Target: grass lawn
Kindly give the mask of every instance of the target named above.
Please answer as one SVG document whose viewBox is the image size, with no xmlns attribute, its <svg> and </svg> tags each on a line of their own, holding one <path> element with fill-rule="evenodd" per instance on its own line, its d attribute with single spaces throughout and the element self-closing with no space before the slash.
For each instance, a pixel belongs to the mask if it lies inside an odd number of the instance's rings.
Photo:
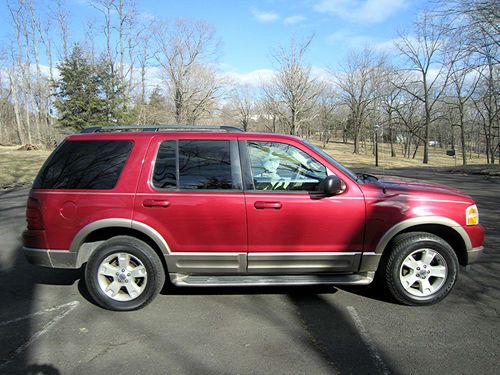
<svg viewBox="0 0 500 375">
<path fill-rule="evenodd" d="M 390 157 L 390 144 L 379 144 L 379 169 L 382 170 L 388 168 L 417 167 L 451 167 L 455 166 L 455 158 L 446 155 L 446 150 L 434 147 L 429 147 L 429 163 L 426 165 L 422 164 L 423 154 L 423 147 L 419 147 L 417 154 L 415 159 L 402 158 L 402 145 L 394 145 L 396 157 Z M 357 154 L 353 154 L 353 144 L 344 144 L 340 142 L 332 142 L 327 144 L 325 151 L 337 160 L 348 167 L 357 168 L 369 167 L 375 170 L 375 157 L 370 150 L 362 150 Z M 486 164 L 486 158 L 483 154 L 479 158 L 474 153 L 472 159 L 467 158 L 467 163 L 471 165 Z M 457 167 L 462 164 L 462 155 L 457 151 L 456 160 Z M 316 142 L 314 143 L 320 147 L 323 145 Z"/>
<path fill-rule="evenodd" d="M 21 151 L 17 149 L 21 146 L 0 146 L 0 187 L 3 188 L 21 184 L 32 183 L 38 171 L 43 163 L 49 155 L 51 151 L 42 150 L 32 151 Z"/>
<path fill-rule="evenodd" d="M 368 168 L 383 171 L 383 169 L 407 167 L 451 167 L 455 165 L 455 161 L 453 157 L 446 156 L 445 151 L 439 148 L 430 147 L 429 163 L 427 166 L 422 164 L 422 155 L 423 149 L 421 146 L 415 159 L 406 159 L 401 156 L 401 145 L 395 145 L 397 157 L 390 158 L 389 145 L 385 144 L 379 146 L 379 167 L 375 169 L 375 158 L 369 150 L 363 150 L 358 154 L 352 154 L 353 145 L 339 142 L 332 142 L 327 144 L 325 150 L 337 160 L 348 167 L 359 168 Z M 0 188 L 4 188 L 32 182 L 41 166 L 49 155 L 51 151 L 43 150 L 32 151 L 18 150 L 19 146 L 0 146 Z M 468 159 L 468 164 L 473 165 L 486 164 L 486 159 L 484 155 L 478 157 L 474 154 L 472 159 Z M 457 153 L 457 165 L 461 166 L 461 155 Z M 313 142 L 320 146 L 319 142 Z"/>
</svg>

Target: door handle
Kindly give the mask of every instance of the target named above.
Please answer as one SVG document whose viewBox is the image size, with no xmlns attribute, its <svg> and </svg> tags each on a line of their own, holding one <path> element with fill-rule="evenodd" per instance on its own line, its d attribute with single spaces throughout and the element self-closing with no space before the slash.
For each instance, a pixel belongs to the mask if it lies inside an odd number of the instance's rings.
<svg viewBox="0 0 500 375">
<path fill-rule="evenodd" d="M 261 201 L 257 201 L 254 203 L 254 207 L 257 209 L 281 209 L 282 205 L 281 202 L 271 202 Z"/>
<path fill-rule="evenodd" d="M 163 200 L 161 200 L 147 199 L 143 201 L 142 204 L 145 207 L 162 207 L 164 208 L 169 207 L 170 203 L 169 201 Z"/>
</svg>

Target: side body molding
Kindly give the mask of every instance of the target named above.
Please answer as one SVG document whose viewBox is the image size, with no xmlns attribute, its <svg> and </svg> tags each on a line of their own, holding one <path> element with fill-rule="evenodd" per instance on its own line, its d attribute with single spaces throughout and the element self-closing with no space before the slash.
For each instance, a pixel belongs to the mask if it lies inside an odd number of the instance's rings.
<svg viewBox="0 0 500 375">
<path fill-rule="evenodd" d="M 467 252 L 473 248 L 469 237 L 461 225 L 449 218 L 437 216 L 422 216 L 408 219 L 397 223 L 386 232 L 379 241 L 374 252 L 380 254 L 382 253 L 392 238 L 393 238 L 399 233 L 409 228 L 420 225 L 442 225 L 454 230 L 458 233 L 464 242 Z"/>
</svg>

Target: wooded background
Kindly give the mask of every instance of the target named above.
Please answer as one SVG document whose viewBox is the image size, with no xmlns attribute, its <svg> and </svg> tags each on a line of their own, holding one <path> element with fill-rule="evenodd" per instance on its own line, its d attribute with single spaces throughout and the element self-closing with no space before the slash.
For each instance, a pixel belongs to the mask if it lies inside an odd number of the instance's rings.
<svg viewBox="0 0 500 375">
<path fill-rule="evenodd" d="M 52 147 L 64 133 L 95 125 L 126 124 L 235 124 L 246 130 L 282 132 L 319 140 L 325 144 L 333 139 L 352 143 L 353 153 L 372 147 L 375 141 L 390 144 L 390 156 L 414 158 L 419 147 L 423 150 L 423 163 L 429 163 L 429 147 L 458 150 L 464 166 L 473 155 L 486 154 L 488 163 L 500 162 L 499 95 L 499 50 L 500 5 L 496 0 L 453 0 L 431 3 L 432 9 L 417 15 L 412 30 L 399 33 L 395 43 L 396 54 L 388 55 L 368 45 L 363 49 L 352 51 L 341 65 L 325 67 L 323 74 L 314 74 L 305 56 L 315 37 L 291 38 L 289 45 L 276 47 L 271 53 L 274 70 L 272 77 L 254 85 L 245 85 L 231 80 L 218 69 L 222 42 L 213 27 L 203 20 L 140 17 L 132 0 L 89 0 L 99 19 L 88 22 L 84 38 L 77 40 L 70 34 L 68 26 L 72 18 L 63 1 L 7 0 L 10 20 L 4 20 L 13 37 L 0 47 L 0 144 L 42 144 Z"/>
</svg>

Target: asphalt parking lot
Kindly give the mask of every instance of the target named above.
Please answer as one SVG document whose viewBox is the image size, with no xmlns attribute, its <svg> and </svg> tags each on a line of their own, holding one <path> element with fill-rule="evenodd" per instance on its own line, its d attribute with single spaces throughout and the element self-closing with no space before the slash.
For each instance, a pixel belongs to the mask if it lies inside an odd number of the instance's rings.
<svg viewBox="0 0 500 375">
<path fill-rule="evenodd" d="M 500 179 L 491 177 L 442 173 L 421 169 L 399 169 L 387 173 L 439 182 L 465 190 L 477 200 L 481 221 L 487 232 L 484 255 L 477 264 L 462 270 L 454 291 L 442 303 L 427 307 L 409 307 L 393 304 L 373 287 L 343 288 L 275 288 L 175 289 L 167 290 L 145 309 L 136 312 L 120 313 L 105 311 L 89 302 L 78 271 L 42 269 L 28 264 L 20 252 L 20 236 L 25 224 L 24 213 L 28 187 L 0 193 L 0 374 L 84 374 L 95 373 L 130 374 L 423 374 L 497 374 L 500 357 Z"/>
</svg>

